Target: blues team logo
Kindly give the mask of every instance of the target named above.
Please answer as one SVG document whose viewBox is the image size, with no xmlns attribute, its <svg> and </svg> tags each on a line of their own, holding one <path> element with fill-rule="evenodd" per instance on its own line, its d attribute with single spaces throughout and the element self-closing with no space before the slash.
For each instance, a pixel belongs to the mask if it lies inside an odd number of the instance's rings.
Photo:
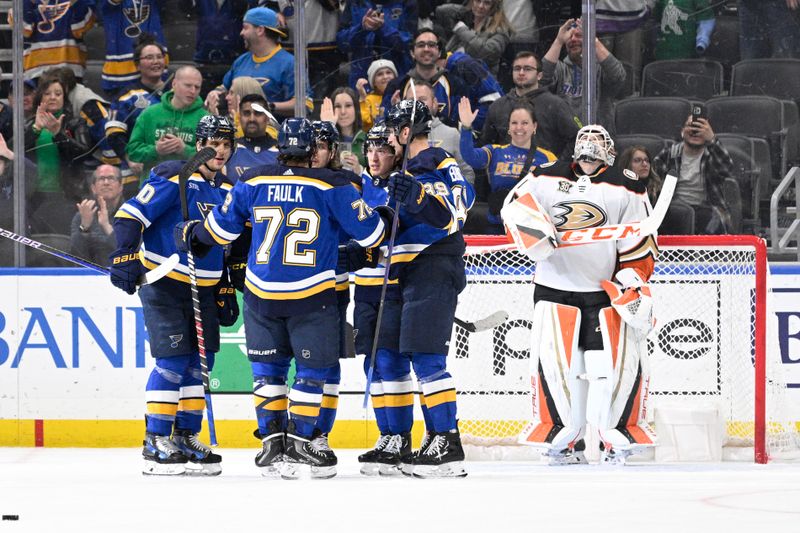
<svg viewBox="0 0 800 533">
<path fill-rule="evenodd" d="M 179 334 L 177 335 L 170 335 L 169 338 L 171 342 L 170 347 L 174 349 L 178 347 L 183 338 L 183 334 Z"/>
<path fill-rule="evenodd" d="M 71 6 L 71 1 L 61 2 L 54 2 L 52 3 L 48 0 L 44 0 L 36 7 L 43 21 L 37 23 L 37 30 L 41 33 L 45 34 L 50 33 L 55 29 L 55 22 L 64 17 Z"/>
<path fill-rule="evenodd" d="M 124 29 L 125 35 L 130 38 L 133 39 L 137 38 L 141 33 L 140 25 L 146 22 L 150 15 L 151 6 L 143 0 L 133 0 L 131 7 L 122 9 L 125 17 L 131 24 Z"/>
</svg>

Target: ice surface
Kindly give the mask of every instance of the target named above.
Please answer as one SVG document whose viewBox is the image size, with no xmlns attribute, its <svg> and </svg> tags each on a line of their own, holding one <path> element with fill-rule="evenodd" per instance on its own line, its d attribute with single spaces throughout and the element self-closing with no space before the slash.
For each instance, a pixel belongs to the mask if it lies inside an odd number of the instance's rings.
<svg viewBox="0 0 800 533">
<path fill-rule="evenodd" d="M 19 515 L 19 521 L 0 521 L 0 532 L 128 532 L 267 533 L 283 531 L 332 533 L 437 532 L 542 532 L 549 531 L 743 532 L 800 531 L 800 464 L 776 464 L 630 465 L 620 468 L 596 466 L 549 467 L 531 462 L 468 462 L 469 475 L 466 479 L 434 480 L 367 478 L 359 475 L 355 450 L 339 450 L 339 476 L 330 480 L 281 481 L 262 478 L 252 462 L 257 450 L 222 449 L 223 474 L 215 478 L 161 478 L 141 476 L 140 449 L 0 448 L 0 515 Z"/>
</svg>

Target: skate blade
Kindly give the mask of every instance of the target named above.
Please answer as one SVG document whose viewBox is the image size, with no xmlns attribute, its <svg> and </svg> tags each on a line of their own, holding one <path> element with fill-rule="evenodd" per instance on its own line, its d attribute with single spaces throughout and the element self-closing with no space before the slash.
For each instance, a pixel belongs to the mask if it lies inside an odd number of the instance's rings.
<svg viewBox="0 0 800 533">
<path fill-rule="evenodd" d="M 362 463 L 360 469 L 360 473 L 365 476 L 372 477 L 378 476 L 380 473 L 380 465 L 377 463 Z"/>
<path fill-rule="evenodd" d="M 466 477 L 467 473 L 464 467 L 464 461 L 456 461 L 439 465 L 414 465 L 413 473 L 413 477 L 420 478 L 447 478 Z"/>
<path fill-rule="evenodd" d="M 589 464 L 582 452 L 578 454 L 568 455 L 554 455 L 542 454 L 541 461 L 548 466 L 557 466 L 584 465 Z"/>
<path fill-rule="evenodd" d="M 222 470 L 221 463 L 193 463 L 191 461 L 185 465 L 185 475 L 190 476 L 216 476 L 221 474 Z"/>
<path fill-rule="evenodd" d="M 144 465 L 142 471 L 143 475 L 153 475 L 170 476 L 183 475 L 186 470 L 186 463 L 168 463 L 170 464 L 159 463 L 154 461 L 144 460 Z"/>
<path fill-rule="evenodd" d="M 414 465 L 409 463 L 401 463 L 400 467 L 400 471 L 403 475 L 407 476 L 412 477 L 414 472 Z"/>
<path fill-rule="evenodd" d="M 305 464 L 295 463 L 284 463 L 280 469 L 280 474 L 281 478 L 286 480 L 305 479 L 328 479 L 337 475 L 336 466 L 324 467 L 318 467 Z"/>
<path fill-rule="evenodd" d="M 281 467 L 281 463 L 274 463 L 269 465 L 263 466 L 259 466 L 257 465 L 261 475 L 263 477 L 271 479 L 281 479 L 281 473 L 280 469 Z"/>
<path fill-rule="evenodd" d="M 401 465 L 394 465 L 380 464 L 379 467 L 379 475 L 382 477 L 395 477 L 404 475 L 404 472 L 402 470 Z"/>
<path fill-rule="evenodd" d="M 624 467 L 626 463 L 627 458 L 630 454 L 616 454 L 612 456 L 602 452 L 601 454 L 600 465 L 615 468 Z"/>
</svg>

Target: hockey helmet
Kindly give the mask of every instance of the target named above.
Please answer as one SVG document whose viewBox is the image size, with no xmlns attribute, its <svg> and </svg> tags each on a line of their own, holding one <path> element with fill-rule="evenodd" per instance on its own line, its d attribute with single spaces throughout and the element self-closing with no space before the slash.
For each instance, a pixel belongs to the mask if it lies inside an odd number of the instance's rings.
<svg viewBox="0 0 800 533">
<path fill-rule="evenodd" d="M 330 150 L 334 150 L 339 140 L 339 133 L 335 126 L 332 122 L 319 120 L 312 122 L 312 127 L 314 135 L 314 142 L 322 141 L 326 141 Z"/>
<path fill-rule="evenodd" d="M 314 147 L 314 131 L 311 122 L 304 118 L 289 118 L 284 121 L 279 131 L 278 138 L 278 149 L 280 154 L 288 157 L 305 158 L 309 157 Z"/>
<path fill-rule="evenodd" d="M 389 110 L 386 116 L 386 125 L 398 132 L 404 127 L 410 127 L 412 137 L 417 135 L 430 133 L 432 117 L 429 109 L 422 101 L 407 99 L 399 102 Z"/>
<path fill-rule="evenodd" d="M 236 148 L 235 135 L 236 129 L 232 121 L 227 116 L 211 115 L 206 115 L 201 118 L 196 128 L 195 136 L 197 141 L 202 143 L 210 139 L 222 139 L 230 141 L 232 150 Z"/>
<path fill-rule="evenodd" d="M 368 132 L 363 147 L 365 157 L 368 149 L 371 147 L 381 147 L 386 146 L 394 148 L 389 141 L 390 132 L 389 129 L 383 121 L 374 125 Z"/>
<path fill-rule="evenodd" d="M 616 153 L 613 140 L 605 128 L 600 125 L 593 124 L 582 127 L 577 134 L 576 139 L 573 157 L 576 162 L 581 161 L 594 161 L 599 160 L 608 165 L 613 165 L 615 159 Z"/>
</svg>

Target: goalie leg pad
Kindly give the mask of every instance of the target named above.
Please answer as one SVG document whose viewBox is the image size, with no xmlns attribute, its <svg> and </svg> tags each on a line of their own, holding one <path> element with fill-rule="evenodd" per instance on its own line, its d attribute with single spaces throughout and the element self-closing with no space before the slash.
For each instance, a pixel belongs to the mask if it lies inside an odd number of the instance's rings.
<svg viewBox="0 0 800 533">
<path fill-rule="evenodd" d="M 583 352 L 578 348 L 581 314 L 579 308 L 545 301 L 535 303 L 532 336 L 531 375 L 533 394 L 533 422 L 520 434 L 519 443 L 542 447 L 559 452 L 574 445 L 585 433 L 585 422 L 586 382 L 578 378 L 585 372 Z"/>
<path fill-rule="evenodd" d="M 606 450 L 634 451 L 656 445 L 657 437 L 646 420 L 646 415 L 649 380 L 646 339 L 645 335 L 625 323 L 613 308 L 604 308 L 599 316 L 604 345 L 603 357 L 599 357 L 590 363 L 587 356 L 587 374 L 590 379 L 590 392 L 593 386 L 592 375 L 600 376 L 610 373 L 610 377 L 604 385 L 599 386 L 597 396 L 593 397 L 591 391 L 589 401 L 590 422 L 597 427 L 602 441 Z"/>
</svg>

